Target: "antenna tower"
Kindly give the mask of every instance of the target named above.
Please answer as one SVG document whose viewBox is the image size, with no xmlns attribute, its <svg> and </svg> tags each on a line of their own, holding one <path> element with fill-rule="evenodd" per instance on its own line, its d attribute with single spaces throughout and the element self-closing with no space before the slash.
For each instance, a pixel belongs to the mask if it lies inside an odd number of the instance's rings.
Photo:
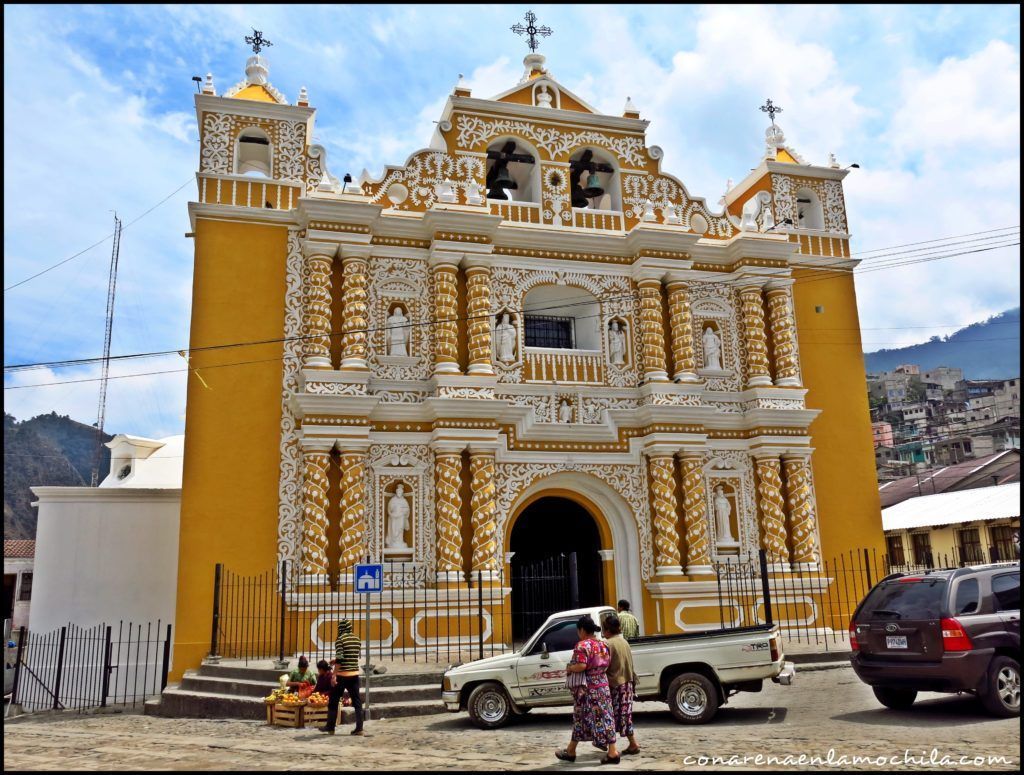
<svg viewBox="0 0 1024 775">
<path fill-rule="evenodd" d="M 97 487 L 99 482 L 99 471 L 102 459 L 103 439 L 107 390 L 109 374 L 110 355 L 116 284 L 122 223 L 115 212 L 114 217 L 115 223 L 112 252 L 108 284 L 104 343 L 97 424 L 97 443 L 91 475 L 91 487 Z"/>
</svg>

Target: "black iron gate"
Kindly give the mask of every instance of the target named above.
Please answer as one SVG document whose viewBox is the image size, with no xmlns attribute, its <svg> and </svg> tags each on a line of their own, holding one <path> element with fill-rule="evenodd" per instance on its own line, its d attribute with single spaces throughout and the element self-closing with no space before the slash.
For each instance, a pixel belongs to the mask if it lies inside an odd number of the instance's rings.
<svg viewBox="0 0 1024 775">
<path fill-rule="evenodd" d="M 602 563 L 595 564 L 596 574 L 585 579 L 580 578 L 578 557 L 575 551 L 517 563 L 513 557 L 512 582 L 512 625 L 514 646 L 521 645 L 552 613 L 583 607 L 596 600 L 604 602 L 604 584 Z"/>
</svg>

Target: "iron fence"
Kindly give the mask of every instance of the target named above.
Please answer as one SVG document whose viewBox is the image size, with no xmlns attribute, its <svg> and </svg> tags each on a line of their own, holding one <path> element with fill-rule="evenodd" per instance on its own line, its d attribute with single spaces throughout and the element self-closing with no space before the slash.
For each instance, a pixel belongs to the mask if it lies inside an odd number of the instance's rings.
<svg viewBox="0 0 1024 775">
<path fill-rule="evenodd" d="M 20 627 L 14 662 L 14 675 L 11 702 L 25 710 L 80 710 L 111 705 L 135 705 L 160 694 L 166 686 L 171 654 L 171 625 L 160 622 L 137 623 L 120 621 L 117 625 L 99 624 L 85 629 L 72 623 L 47 633 L 36 633 Z"/>
</svg>

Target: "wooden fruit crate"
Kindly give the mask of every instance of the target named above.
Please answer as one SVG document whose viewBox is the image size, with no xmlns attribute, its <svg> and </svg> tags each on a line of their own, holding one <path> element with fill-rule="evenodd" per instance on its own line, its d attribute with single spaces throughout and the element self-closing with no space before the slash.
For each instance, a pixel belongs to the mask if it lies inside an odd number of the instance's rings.
<svg viewBox="0 0 1024 775">
<path fill-rule="evenodd" d="M 323 726 L 327 723 L 328 715 L 328 705 L 315 705 L 306 703 L 303 720 L 305 727 L 316 727 Z"/>
<path fill-rule="evenodd" d="M 274 702 L 269 702 L 265 701 L 266 716 L 268 725 L 273 725 L 274 721 L 274 711 L 276 703 Z"/>
<path fill-rule="evenodd" d="M 305 703 L 293 703 L 289 704 L 279 703 L 274 706 L 273 721 L 274 725 L 297 728 L 302 728 L 305 708 Z"/>
</svg>

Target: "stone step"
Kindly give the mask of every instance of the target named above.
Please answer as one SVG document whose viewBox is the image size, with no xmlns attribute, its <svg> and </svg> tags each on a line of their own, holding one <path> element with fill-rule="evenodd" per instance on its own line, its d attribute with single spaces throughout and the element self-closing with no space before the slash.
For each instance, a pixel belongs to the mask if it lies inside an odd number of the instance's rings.
<svg viewBox="0 0 1024 775">
<path fill-rule="evenodd" d="M 280 675 L 290 671 L 235 665 L 218 665 L 202 664 L 198 670 L 198 674 L 205 677 L 228 679 L 238 679 L 260 681 L 276 686 Z M 382 675 L 373 675 L 371 679 L 373 686 L 418 685 L 433 684 L 440 687 L 445 668 L 432 668 L 419 671 L 386 673 Z"/>
<path fill-rule="evenodd" d="M 203 675 L 190 670 L 186 672 L 179 687 L 184 690 L 226 695 L 263 698 L 279 685 L 276 681 L 254 680 Z M 440 681 L 422 684 L 411 683 L 400 685 L 379 685 L 377 675 L 371 679 L 371 701 L 377 698 L 382 702 L 393 702 L 441 699 Z M 365 684 L 361 688 L 361 696 L 365 697 L 366 689 Z M 417 676 L 405 676 L 412 679 Z"/>
<path fill-rule="evenodd" d="M 260 720 L 266 718 L 265 704 L 261 698 L 240 696 L 215 692 L 205 692 L 183 689 L 175 685 L 169 685 L 158 700 L 147 701 L 143 711 L 149 715 L 170 717 L 205 718 L 230 718 Z M 371 691 L 371 720 L 423 715 L 446 712 L 440 698 L 395 702 L 378 702 Z M 354 723 L 354 709 L 345 706 L 342 710 L 342 723 Z"/>
</svg>

